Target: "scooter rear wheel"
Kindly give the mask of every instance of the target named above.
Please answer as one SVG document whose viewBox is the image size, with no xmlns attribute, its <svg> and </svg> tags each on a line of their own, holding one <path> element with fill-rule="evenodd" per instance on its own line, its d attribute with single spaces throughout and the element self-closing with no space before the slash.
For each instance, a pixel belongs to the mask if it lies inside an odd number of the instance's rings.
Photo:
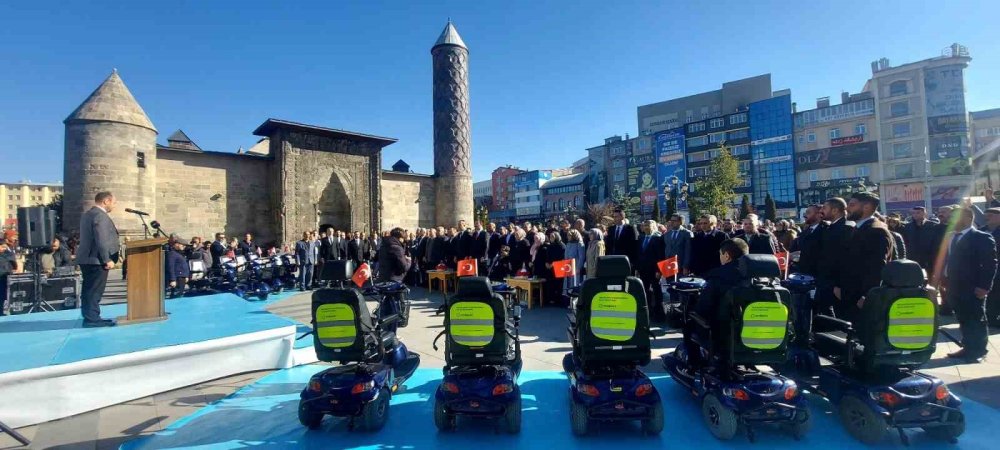
<svg viewBox="0 0 1000 450">
<path fill-rule="evenodd" d="M 589 423 L 588 411 L 587 411 L 586 407 L 582 406 L 571 400 L 571 409 L 570 413 L 571 417 L 571 425 L 573 433 L 578 436 L 583 436 L 587 434 Z"/>
<path fill-rule="evenodd" d="M 371 432 L 379 431 L 385 424 L 388 418 L 390 393 L 388 387 L 382 387 L 379 392 L 378 397 L 364 406 L 362 412 L 362 422 L 364 430 Z"/>
<path fill-rule="evenodd" d="M 710 431 L 717 439 L 724 440 L 730 440 L 736 435 L 739 426 L 739 422 L 735 412 L 722 404 L 715 394 L 707 394 L 702 401 L 702 412 L 704 420 Z"/>
<path fill-rule="evenodd" d="M 444 432 L 453 431 L 456 427 L 456 417 L 453 415 L 448 413 L 445 407 L 441 401 L 435 398 L 434 411 L 434 422 L 439 431 Z"/>
<path fill-rule="evenodd" d="M 522 403 L 519 388 L 515 386 L 513 394 L 515 398 L 507 408 L 503 419 L 506 427 L 506 431 L 510 434 L 519 434 L 521 429 L 522 415 Z"/>
<path fill-rule="evenodd" d="M 642 420 L 642 429 L 645 434 L 651 436 L 656 436 L 660 434 L 664 427 L 664 414 L 662 402 L 658 402 L 653 406 L 652 417 Z"/>
<path fill-rule="evenodd" d="M 324 415 L 320 413 L 313 412 L 304 404 L 300 404 L 298 410 L 298 417 L 302 425 L 311 430 L 314 430 L 319 428 L 322 422 Z"/>
<path fill-rule="evenodd" d="M 852 395 L 845 395 L 841 400 L 839 408 L 840 418 L 848 432 L 859 441 L 871 445 L 881 442 L 884 438 L 888 430 L 888 426 L 884 418 L 875 413 L 866 403 Z"/>
</svg>

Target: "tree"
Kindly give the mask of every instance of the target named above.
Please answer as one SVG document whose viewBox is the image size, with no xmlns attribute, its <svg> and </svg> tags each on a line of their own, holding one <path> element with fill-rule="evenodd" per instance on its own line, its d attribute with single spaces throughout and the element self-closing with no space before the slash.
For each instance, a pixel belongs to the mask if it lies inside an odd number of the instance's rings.
<svg viewBox="0 0 1000 450">
<path fill-rule="evenodd" d="M 625 217 L 635 220 L 640 219 L 640 199 L 637 197 L 632 197 L 626 194 L 623 190 L 617 189 L 612 196 L 611 202 L 617 207 L 622 209 Z"/>
<path fill-rule="evenodd" d="M 765 207 L 764 216 L 765 220 L 769 220 L 773 222 L 776 220 L 777 213 L 777 209 L 775 201 L 768 192 L 765 198 Z"/>
<path fill-rule="evenodd" d="M 692 219 L 697 214 L 712 214 L 718 217 L 728 217 L 730 213 L 731 203 L 735 194 L 734 189 L 742 183 L 737 159 L 733 158 L 729 149 L 724 142 L 720 145 L 719 155 L 712 160 L 708 177 L 695 183 L 693 191 L 697 196 L 689 197 L 688 204 Z"/>
<path fill-rule="evenodd" d="M 739 216 L 740 221 L 745 218 L 750 214 L 754 212 L 753 208 L 750 204 L 749 198 L 747 194 L 743 194 L 740 207 Z"/>
<path fill-rule="evenodd" d="M 584 216 L 585 221 L 592 227 L 598 224 L 603 224 L 607 226 L 613 224 L 613 217 L 614 205 L 606 202 L 594 203 L 588 204 Z"/>
</svg>

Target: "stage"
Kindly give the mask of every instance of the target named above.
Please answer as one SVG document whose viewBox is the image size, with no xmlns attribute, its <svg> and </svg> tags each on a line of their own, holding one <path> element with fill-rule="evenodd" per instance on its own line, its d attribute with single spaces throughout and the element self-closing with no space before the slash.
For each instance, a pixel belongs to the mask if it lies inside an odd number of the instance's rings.
<svg viewBox="0 0 1000 450">
<path fill-rule="evenodd" d="M 0 350 L 0 419 L 14 428 L 36 424 L 239 373 L 258 370 L 285 368 L 316 361 L 310 338 L 295 342 L 298 328 L 308 329 L 291 320 L 267 312 L 263 308 L 296 292 L 278 294 L 265 302 L 249 302 L 231 294 L 222 294 L 166 300 L 168 320 L 105 328 L 83 328 L 79 309 L 0 317 L 0 337 L 4 344 Z M 103 317 L 117 317 L 126 314 L 126 305 L 102 305 Z"/>
<path fill-rule="evenodd" d="M 810 406 L 814 419 L 812 431 L 800 442 L 779 431 L 763 428 L 758 430 L 756 443 L 751 443 L 742 435 L 729 442 L 718 441 L 704 428 L 698 403 L 666 376 L 652 378 L 664 401 L 665 428 L 659 437 L 642 437 L 637 424 L 600 424 L 594 434 L 580 438 L 573 436 L 569 424 L 568 383 L 563 373 L 554 371 L 525 371 L 519 380 L 523 397 L 523 428 L 518 436 L 496 433 L 489 422 L 460 419 L 457 432 L 438 433 L 433 423 L 433 396 L 442 376 L 439 368 L 420 369 L 406 384 L 406 389 L 393 396 L 389 422 L 379 433 L 347 432 L 345 420 L 327 417 L 320 430 L 309 431 L 299 424 L 296 414 L 299 393 L 312 374 L 324 368 L 318 365 L 306 365 L 276 372 L 211 405 L 151 436 L 126 443 L 121 449 L 230 448 L 260 447 L 273 449 L 312 448 L 369 449 L 378 448 L 474 448 L 478 449 L 545 448 L 617 449 L 626 448 L 802 448 L 806 446 L 818 449 L 868 448 L 848 436 L 825 400 L 810 396 Z M 967 400 L 963 407 L 968 420 L 968 430 L 955 446 L 929 438 L 919 431 L 910 431 L 911 448 L 933 448 L 980 449 L 997 448 L 989 426 L 1000 418 L 1000 411 Z M 877 448 L 904 448 L 897 436 L 893 435 Z"/>
</svg>

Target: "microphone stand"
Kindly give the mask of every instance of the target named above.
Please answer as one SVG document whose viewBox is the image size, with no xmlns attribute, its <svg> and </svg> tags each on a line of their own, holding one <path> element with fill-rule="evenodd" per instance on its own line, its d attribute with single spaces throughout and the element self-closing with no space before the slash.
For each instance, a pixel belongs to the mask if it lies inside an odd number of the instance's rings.
<svg viewBox="0 0 1000 450">
<path fill-rule="evenodd" d="M 148 224 L 147 224 L 143 215 L 140 214 L 132 213 L 139 217 L 143 225 L 144 233 L 144 239 L 148 239 L 152 233 L 150 232 L 150 228 Z"/>
</svg>

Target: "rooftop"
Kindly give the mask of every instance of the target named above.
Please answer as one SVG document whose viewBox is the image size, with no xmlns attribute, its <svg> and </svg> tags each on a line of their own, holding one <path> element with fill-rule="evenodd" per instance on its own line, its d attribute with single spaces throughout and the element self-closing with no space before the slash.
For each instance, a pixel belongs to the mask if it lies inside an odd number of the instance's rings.
<svg viewBox="0 0 1000 450">
<path fill-rule="evenodd" d="M 148 117 L 118 74 L 115 69 L 95 91 L 63 121 L 68 124 L 73 121 L 96 121 L 115 122 L 133 125 L 157 131 Z"/>
<path fill-rule="evenodd" d="M 256 129 L 253 134 L 259 136 L 270 136 L 274 130 L 281 129 L 287 129 L 295 131 L 302 131 L 342 139 L 368 141 L 377 143 L 384 147 L 396 142 L 397 139 L 325 127 L 310 125 L 278 119 L 269 118 Z"/>
<path fill-rule="evenodd" d="M 972 119 L 975 120 L 979 119 L 980 120 L 984 119 L 1000 117 L 1000 108 L 988 109 L 990 110 L 976 111 L 970 112 Z"/>
<path fill-rule="evenodd" d="M 587 179 L 587 173 L 579 173 L 575 174 L 553 178 L 543 185 L 543 189 L 547 190 L 560 187 L 575 185 L 582 183 Z"/>
<path fill-rule="evenodd" d="M 464 42 L 454 26 L 449 19 L 446 26 L 432 48 L 443 45 L 452 45 L 468 49 L 467 48 Z"/>
</svg>

